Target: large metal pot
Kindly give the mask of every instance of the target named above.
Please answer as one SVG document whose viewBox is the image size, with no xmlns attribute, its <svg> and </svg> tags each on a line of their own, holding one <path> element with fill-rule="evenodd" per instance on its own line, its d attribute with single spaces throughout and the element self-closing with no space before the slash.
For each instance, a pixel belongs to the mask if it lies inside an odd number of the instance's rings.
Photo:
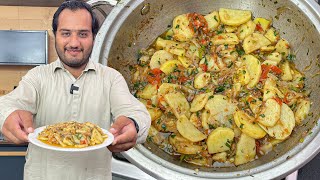
<svg viewBox="0 0 320 180">
<path fill-rule="evenodd" d="M 295 62 L 299 70 L 306 74 L 308 88 L 312 89 L 311 98 L 312 103 L 311 114 L 302 126 L 295 129 L 290 138 L 276 147 L 273 151 L 257 160 L 237 167 L 221 168 L 207 168 L 195 166 L 182 162 L 167 154 L 160 150 L 152 144 L 137 145 L 135 148 L 123 153 L 126 158 L 149 174 L 159 179 L 183 179 L 206 178 L 261 178 L 265 179 L 276 178 L 281 178 L 301 167 L 313 158 L 320 150 L 320 127 L 316 124 L 319 118 L 320 92 L 320 76 L 315 76 L 320 70 L 320 7 L 312 0 L 236 0 L 204 0 L 200 1 L 192 0 L 187 1 L 183 0 L 125 0 L 118 3 L 104 22 L 95 40 L 95 46 L 92 55 L 92 60 L 98 60 L 103 64 L 107 64 L 113 67 L 122 73 L 131 87 L 130 82 L 131 77 L 128 66 L 136 63 L 138 51 L 142 48 L 146 47 L 152 43 L 158 35 L 165 31 L 175 16 L 189 12 L 195 12 L 206 14 L 221 7 L 252 10 L 254 17 L 265 17 L 273 19 L 273 26 L 280 29 L 283 33 L 280 35 L 289 41 L 297 57 Z M 303 138 L 303 134 L 310 129 L 312 133 Z M 303 142 L 300 141 L 304 138 Z"/>
</svg>

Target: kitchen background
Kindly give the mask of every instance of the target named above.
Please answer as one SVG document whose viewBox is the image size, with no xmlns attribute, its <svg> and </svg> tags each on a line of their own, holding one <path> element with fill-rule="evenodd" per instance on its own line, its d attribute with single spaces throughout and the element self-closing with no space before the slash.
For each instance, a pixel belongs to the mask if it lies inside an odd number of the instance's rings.
<svg viewBox="0 0 320 180">
<path fill-rule="evenodd" d="M 52 17 L 57 8 L 64 0 L 28 0 L 24 1 L 20 0 L 13 0 L 9 1 L 5 0 L 0 0 L 0 30 L 44 30 L 48 31 L 48 63 L 55 61 L 57 57 L 54 46 L 54 37 L 51 28 Z M 22 179 L 23 175 L 24 157 L 27 145 L 17 146 L 0 140 L 0 179 L 8 179 L 13 180 L 18 179 Z M 34 66 L 25 66 L 21 65 L 17 66 L 13 65 L 0 65 L 0 96 L 8 93 L 13 90 L 15 86 L 17 86 L 22 77 Z M 151 179 L 151 177 L 141 171 L 123 159 L 119 160 L 115 159 L 112 164 L 116 164 L 113 168 L 113 179 Z M 299 170 L 298 179 L 318 179 L 320 176 L 320 155 L 318 155 L 310 162 L 305 166 Z M 103 22 L 105 15 L 102 11 L 111 7 L 106 6 L 96 8 L 95 11 L 97 13 L 100 25 Z M 125 174 L 121 174 L 124 167 L 126 171 L 131 173 L 131 175 Z"/>
</svg>

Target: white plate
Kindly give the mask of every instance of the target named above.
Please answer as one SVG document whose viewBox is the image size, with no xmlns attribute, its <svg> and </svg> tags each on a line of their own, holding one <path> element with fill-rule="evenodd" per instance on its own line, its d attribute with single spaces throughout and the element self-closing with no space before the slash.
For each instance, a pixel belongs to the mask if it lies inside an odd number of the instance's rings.
<svg viewBox="0 0 320 180">
<path fill-rule="evenodd" d="M 106 130 L 101 128 L 103 132 L 103 133 L 107 134 L 108 138 L 101 144 L 82 148 L 65 148 L 56 146 L 52 146 L 41 141 L 37 139 L 39 133 L 43 131 L 46 127 L 47 126 L 42 126 L 44 127 L 40 127 L 34 130 L 34 132 L 29 134 L 28 136 L 29 142 L 33 144 L 43 148 L 57 151 L 72 152 L 89 151 L 98 149 L 103 148 L 105 148 L 113 142 L 114 138 L 113 134 Z"/>
</svg>

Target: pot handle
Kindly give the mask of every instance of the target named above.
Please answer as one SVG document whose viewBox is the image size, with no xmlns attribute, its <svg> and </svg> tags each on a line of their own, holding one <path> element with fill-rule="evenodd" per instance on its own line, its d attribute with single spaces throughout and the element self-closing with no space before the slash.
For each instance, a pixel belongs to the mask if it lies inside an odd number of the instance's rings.
<svg viewBox="0 0 320 180">
<path fill-rule="evenodd" d="M 113 8 L 118 2 L 119 1 L 113 0 L 90 0 L 86 2 L 91 5 L 92 9 L 95 9 L 99 11 L 104 17 L 105 18 L 106 18 Z M 99 7 L 102 5 L 106 5 L 108 7 L 103 9 Z"/>
</svg>

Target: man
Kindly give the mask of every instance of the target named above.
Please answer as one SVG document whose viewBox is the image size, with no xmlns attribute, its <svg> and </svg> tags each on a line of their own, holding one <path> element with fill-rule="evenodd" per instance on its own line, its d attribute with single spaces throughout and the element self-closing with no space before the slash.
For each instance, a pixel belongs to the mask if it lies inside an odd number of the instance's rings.
<svg viewBox="0 0 320 180">
<path fill-rule="evenodd" d="M 98 30 L 97 21 L 89 5 L 80 1 L 71 0 L 65 2 L 59 7 L 54 16 L 52 25 L 55 36 L 55 46 L 59 59 L 51 64 L 34 68 L 23 77 L 17 88 L 7 95 L 0 97 L 0 119 L 1 131 L 6 139 L 17 144 L 27 142 L 27 135 L 32 132 L 35 128 L 60 122 L 74 120 L 80 122 L 90 121 L 104 128 L 110 128 L 110 119 L 115 119 L 110 129 L 116 138 L 110 147 L 97 150 L 84 152 L 61 152 L 44 149 L 29 143 L 24 173 L 24 180 L 49 179 L 55 180 L 62 179 L 111 179 L 111 152 L 119 152 L 128 150 L 136 144 L 144 142 L 150 125 L 150 117 L 145 107 L 131 95 L 124 79 L 116 70 L 88 60 L 93 47 L 94 37 Z"/>
</svg>

